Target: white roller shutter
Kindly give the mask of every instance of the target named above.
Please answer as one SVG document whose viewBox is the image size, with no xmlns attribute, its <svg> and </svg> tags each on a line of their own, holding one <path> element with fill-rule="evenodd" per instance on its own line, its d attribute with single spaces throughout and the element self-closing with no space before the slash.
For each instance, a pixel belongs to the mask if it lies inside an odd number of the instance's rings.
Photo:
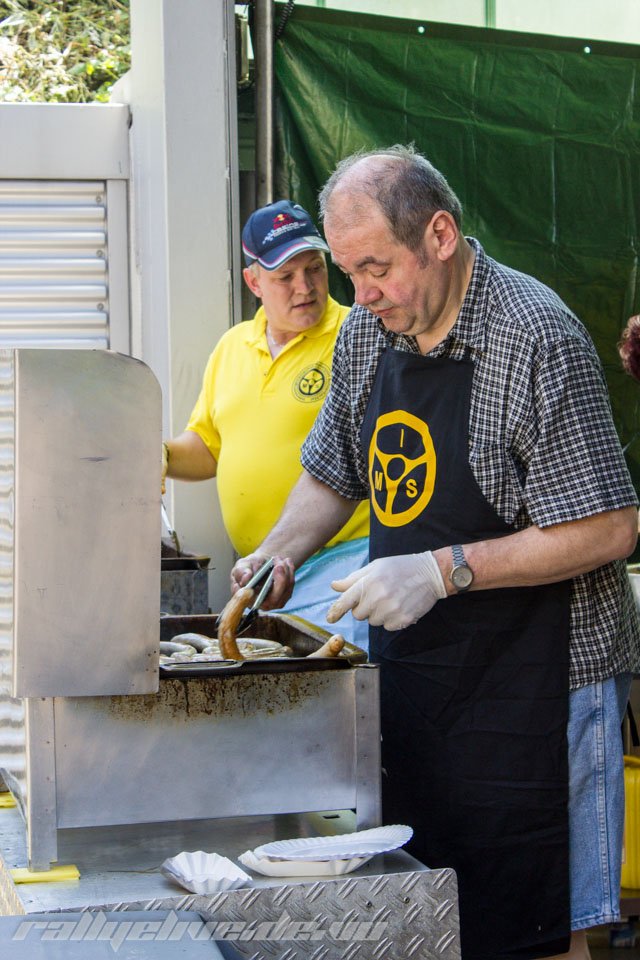
<svg viewBox="0 0 640 960">
<path fill-rule="evenodd" d="M 29 347 L 111 348 L 128 354 L 131 342 L 129 297 L 128 246 L 129 111 L 125 105 L 27 104 L 0 104 L 0 355 L 0 693 L 0 727 L 2 731 L 2 749 L 0 753 L 0 785 L 24 782 L 24 701 L 11 698 L 13 611 L 13 471 L 8 467 L 14 463 L 13 421 L 15 416 L 11 355 L 3 352 L 4 348 Z"/>
<path fill-rule="evenodd" d="M 107 187 L 106 181 L 24 181 L 0 180 L 0 347 L 109 347 L 109 305 Z"/>
<path fill-rule="evenodd" d="M 65 104 L 0 104 L 0 344 L 0 348 L 31 347 L 109 348 L 129 353 L 131 340 L 129 298 L 128 245 L 129 111 L 125 105 Z"/>
</svg>

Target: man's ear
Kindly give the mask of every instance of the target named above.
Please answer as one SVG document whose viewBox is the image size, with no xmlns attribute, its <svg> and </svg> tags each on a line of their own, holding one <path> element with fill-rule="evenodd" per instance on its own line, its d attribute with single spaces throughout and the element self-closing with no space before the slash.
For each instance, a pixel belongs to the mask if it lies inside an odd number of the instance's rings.
<svg viewBox="0 0 640 960">
<path fill-rule="evenodd" d="M 248 287 L 254 296 L 261 299 L 261 285 L 258 277 L 251 268 L 248 267 L 243 269 L 243 277 Z"/>
<path fill-rule="evenodd" d="M 446 261 L 453 255 L 456 249 L 460 232 L 452 215 L 446 211 L 437 211 L 427 226 L 425 236 L 428 246 L 440 260 Z"/>
</svg>

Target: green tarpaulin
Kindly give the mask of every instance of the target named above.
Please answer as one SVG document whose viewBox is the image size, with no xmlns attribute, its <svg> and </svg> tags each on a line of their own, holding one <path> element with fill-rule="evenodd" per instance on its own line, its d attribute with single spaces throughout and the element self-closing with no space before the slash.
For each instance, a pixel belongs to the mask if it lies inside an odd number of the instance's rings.
<svg viewBox="0 0 640 960">
<path fill-rule="evenodd" d="M 607 371 L 615 418 L 636 486 L 640 491 L 640 385 L 622 373 L 615 344 L 629 314 L 640 311 L 640 278 L 638 270 L 640 205 L 640 47 L 550 38 L 296 7 L 276 48 L 277 112 L 277 195 L 293 197 L 314 212 L 318 191 L 338 160 L 358 149 L 412 142 L 444 173 L 464 205 L 464 231 L 478 238 L 491 256 L 515 268 L 532 274 L 556 290 L 588 327 Z M 345 303 L 353 300 L 340 274 L 332 275 L 332 290 Z"/>
</svg>

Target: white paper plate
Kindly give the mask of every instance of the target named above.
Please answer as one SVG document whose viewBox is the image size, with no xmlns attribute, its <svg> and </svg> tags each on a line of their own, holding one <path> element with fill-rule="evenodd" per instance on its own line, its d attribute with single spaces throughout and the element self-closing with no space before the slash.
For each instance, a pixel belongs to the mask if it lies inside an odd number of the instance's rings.
<svg viewBox="0 0 640 960">
<path fill-rule="evenodd" d="M 391 851 L 401 847 L 411 839 L 413 832 L 412 828 L 404 825 L 393 825 L 328 837 L 301 838 L 271 842 L 255 848 L 253 852 L 257 858 L 268 858 L 272 860 L 312 860 L 316 861 L 347 860 L 356 857 L 370 856 Z"/>
<path fill-rule="evenodd" d="M 160 868 L 163 875 L 192 892 L 198 894 L 211 894 L 238 888 L 251 881 L 251 877 L 230 860 L 215 853 L 207 853 L 203 851 L 188 852 L 184 851 L 172 858 L 165 860 Z"/>
<path fill-rule="evenodd" d="M 237 858 L 244 866 L 253 871 L 267 876 L 278 877 L 317 876 L 338 876 L 352 872 L 369 862 L 371 857 L 367 856 L 348 859 L 337 859 L 325 861 L 283 860 L 274 860 L 256 857 L 253 851 L 247 851 Z"/>
</svg>

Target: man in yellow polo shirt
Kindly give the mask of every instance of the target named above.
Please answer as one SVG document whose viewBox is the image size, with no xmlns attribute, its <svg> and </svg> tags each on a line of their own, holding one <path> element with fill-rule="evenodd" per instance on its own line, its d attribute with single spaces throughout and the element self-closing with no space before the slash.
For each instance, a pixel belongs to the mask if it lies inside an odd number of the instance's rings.
<svg viewBox="0 0 640 960">
<path fill-rule="evenodd" d="M 290 492 L 301 473 L 300 448 L 314 421 L 329 388 L 334 341 L 349 310 L 329 297 L 325 252 L 329 250 L 305 209 L 286 199 L 256 210 L 247 221 L 242 236 L 246 267 L 242 274 L 249 288 L 263 303 L 252 320 L 232 327 L 219 341 L 208 361 L 199 398 L 183 434 L 163 444 L 166 476 L 187 481 L 216 477 L 223 519 L 234 548 L 241 557 L 253 552 L 275 523 Z M 333 631 L 324 618 L 335 595 L 329 584 L 368 562 L 368 504 L 363 501 L 341 531 L 296 572 L 296 590 L 284 609 Z M 352 619 L 341 631 L 346 639 L 368 650 L 368 625 Z"/>
</svg>

